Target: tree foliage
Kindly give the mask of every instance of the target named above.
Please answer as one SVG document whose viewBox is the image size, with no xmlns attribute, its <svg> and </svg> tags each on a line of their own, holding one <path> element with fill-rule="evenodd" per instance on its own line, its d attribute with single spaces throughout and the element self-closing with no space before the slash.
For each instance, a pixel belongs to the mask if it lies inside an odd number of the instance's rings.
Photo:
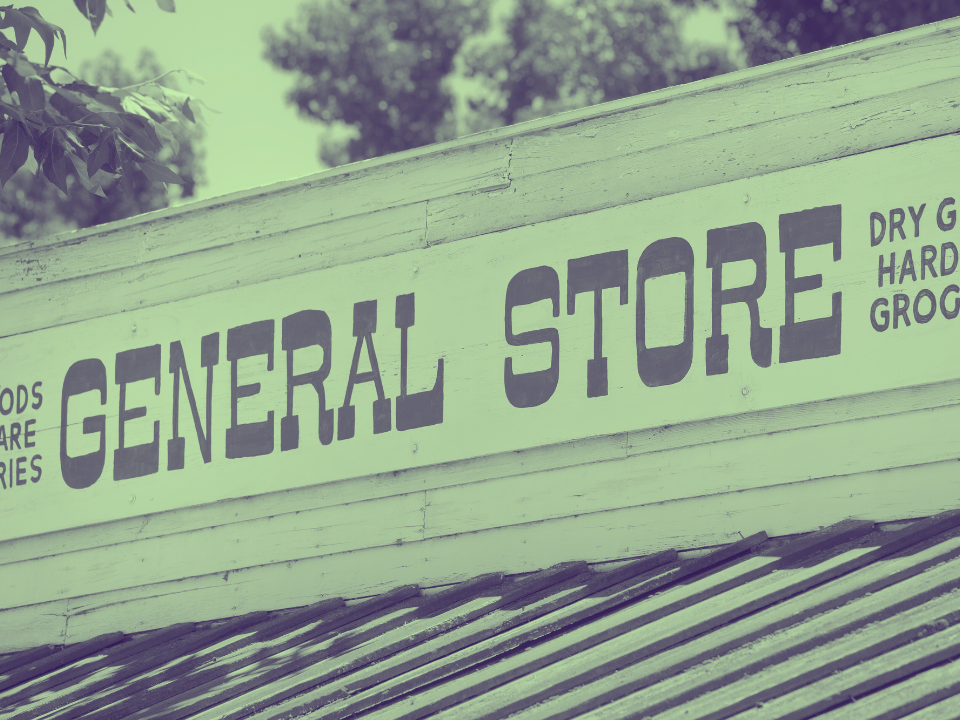
<svg viewBox="0 0 960 720">
<path fill-rule="evenodd" d="M 164 183 L 149 179 L 144 173 L 135 173 L 129 195 L 119 191 L 117 179 L 105 176 L 103 189 L 105 197 L 90 193 L 78 182 L 69 182 L 66 196 L 40 174 L 34 174 L 23 166 L 6 184 L 0 196 L 0 233 L 9 238 L 31 238 L 47 236 L 68 230 L 92 226 L 169 206 L 170 196 Z M 184 182 L 178 186 L 180 198 L 192 197 L 197 185 L 203 182 L 201 141 L 203 137 L 202 127 L 193 123 L 188 127 L 174 123 L 170 128 L 172 137 L 157 154 L 157 161 L 172 169 Z M 161 76 L 162 71 L 153 53 L 143 49 L 135 66 L 128 69 L 117 54 L 108 50 L 92 62 L 81 64 L 78 74 L 90 85 L 119 87 L 126 86 Z M 168 89 L 177 90 L 176 81 L 169 75 L 157 81 Z"/>
<path fill-rule="evenodd" d="M 739 15 L 734 24 L 740 35 L 750 64 L 756 65 L 949 18 L 960 15 L 960 0 L 748 0 L 740 0 Z"/>
<path fill-rule="evenodd" d="M 288 98 L 302 114 L 320 120 L 328 130 L 321 136 L 320 160 L 331 165 L 373 157 L 544 114 L 625 97 L 733 69 L 724 52 L 716 49 L 690 47 L 683 42 L 679 29 L 681 5 L 693 5 L 693 0 L 667 5 L 657 0 L 595 0 L 577 3 L 554 0 L 515 0 L 506 15 L 490 16 L 504 4 L 463 0 L 331 0 L 303 4 L 296 19 L 287 22 L 282 31 L 265 30 L 266 58 L 277 67 L 294 73 L 297 80 Z"/>
<path fill-rule="evenodd" d="M 3 82 L 0 94 L 0 187 L 25 164 L 66 194 L 74 182 L 91 192 L 105 198 L 103 187 L 113 180 L 126 195 L 132 196 L 138 175 L 163 183 L 183 183 L 183 179 L 157 159 L 165 143 L 173 144 L 172 126 L 196 122 L 197 103 L 189 95 L 164 85 L 154 79 L 122 87 L 102 86 L 85 82 L 62 67 L 49 64 L 58 39 L 66 56 L 67 45 L 65 31 L 42 17 L 34 7 L 1 6 L 0 11 L 0 74 Z M 73 0 L 78 9 L 88 19 L 95 33 L 109 11 L 105 0 Z M 32 32 L 38 35 L 45 46 L 44 64 L 29 61 L 23 51 Z M 156 0 L 161 9 L 174 12 L 174 0 Z M 132 10 L 129 0 L 123 1 Z"/>
</svg>

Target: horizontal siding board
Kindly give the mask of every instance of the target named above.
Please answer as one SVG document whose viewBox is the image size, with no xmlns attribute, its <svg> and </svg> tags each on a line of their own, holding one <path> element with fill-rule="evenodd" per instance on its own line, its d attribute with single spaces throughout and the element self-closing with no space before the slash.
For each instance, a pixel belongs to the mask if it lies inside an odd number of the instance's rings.
<svg viewBox="0 0 960 720">
<path fill-rule="evenodd" d="M 476 532 L 238 570 L 154 584 L 0 611 L 0 651 L 23 649 L 47 643 L 74 642 L 118 629 L 128 633 L 149 630 L 177 622 L 211 620 L 257 610 L 297 607 L 328 597 L 363 597 L 411 582 L 426 586 L 458 582 L 481 572 L 524 573 L 577 559 L 595 562 L 617 560 L 675 548 L 685 549 L 720 545 L 763 530 L 784 534 L 807 532 L 848 517 L 884 521 L 933 515 L 944 509 L 944 489 L 956 484 L 958 461 L 943 462 L 683 500 L 525 524 L 484 532 Z M 821 509 L 815 517 L 797 513 L 796 508 L 815 504 Z M 464 567 L 463 557 L 472 559 L 469 571 Z M 50 616 L 63 620 L 49 623 Z"/>
<path fill-rule="evenodd" d="M 82 321 L 135 309 L 170 303 L 211 292 L 221 291 L 377 257 L 402 253 L 422 246 L 424 227 L 424 205 L 411 205 L 320 225 L 304 227 L 266 238 L 245 239 L 232 244 L 193 252 L 188 256 L 168 257 L 112 269 L 108 263 L 101 263 L 97 271 L 51 284 L 34 283 L 17 291 L 0 294 L 0 311 L 9 315 L 2 332 L 6 336 Z"/>
<path fill-rule="evenodd" d="M 430 200 L 427 211 L 427 244 L 432 245 L 640 201 L 741 180 L 739 184 L 730 186 L 731 194 L 739 193 L 738 200 L 749 191 L 749 182 L 763 183 L 760 176 L 956 132 L 954 98 L 960 88 L 960 80 L 951 80 L 847 105 L 815 110 L 777 120 L 724 131 L 638 152 L 618 154 L 614 158 L 524 176 L 511 172 L 511 187 L 505 190 Z"/>
<path fill-rule="evenodd" d="M 72 552 L 0 566 L 0 576 L 10 589 L 3 599 L 7 608 L 35 604 L 57 597 L 75 597 L 217 573 L 229 573 L 243 568 L 284 562 L 422 539 L 423 493 L 412 493 L 392 497 L 270 517 Z"/>
<path fill-rule="evenodd" d="M 643 453 L 653 453 L 702 444 L 905 412 L 960 404 L 960 381 L 951 381 L 753 412 L 738 415 L 593 438 L 402 471 L 357 478 L 141 516 L 85 527 L 0 542 L 0 575 L 3 564 L 79 550 L 178 533 L 230 523 L 240 523 L 287 513 L 317 509 L 358 501 L 548 471 L 573 472 L 562 468 L 580 467 L 586 473 L 591 465 Z"/>
<path fill-rule="evenodd" d="M 0 265 L 0 292 L 5 293 L 136 266 L 150 266 L 158 260 L 197 262 L 193 255 L 202 251 L 233 246 L 243 241 L 270 249 L 284 234 L 354 218 L 352 223 L 339 223 L 341 227 L 363 228 L 356 216 L 371 215 L 390 208 L 406 209 L 380 216 L 399 221 L 412 211 L 418 216 L 421 231 L 424 218 L 423 202 L 431 198 L 466 192 L 477 192 L 507 186 L 510 140 L 502 140 L 467 146 L 455 151 L 326 176 L 319 176 L 228 202 L 221 198 L 167 212 L 59 236 L 49 243 L 3 253 Z M 377 256 L 376 245 L 364 245 L 358 259 Z"/>
<path fill-rule="evenodd" d="M 876 417 L 636 455 L 630 458 L 426 491 L 425 537 L 433 537 L 667 501 L 783 484 L 799 481 L 887 469 L 957 458 L 957 446 L 954 428 L 960 427 L 960 404 L 947 407 Z"/>
<path fill-rule="evenodd" d="M 931 34 L 910 44 L 888 44 L 873 51 L 858 51 L 858 45 L 849 45 L 847 54 L 794 69 L 781 65 L 782 71 L 743 80 L 718 91 L 692 92 L 554 129 L 548 128 L 516 137 L 511 150 L 511 178 L 515 179 L 572 166 L 615 159 L 625 154 L 642 152 L 733 129 L 805 114 L 817 107 L 851 105 L 956 78 L 956 33 Z M 903 73 L 904 61 L 910 63 L 911 73 Z M 850 62 L 850 55 L 860 57 L 860 62 Z M 656 95 L 647 94 L 652 102 Z"/>
</svg>

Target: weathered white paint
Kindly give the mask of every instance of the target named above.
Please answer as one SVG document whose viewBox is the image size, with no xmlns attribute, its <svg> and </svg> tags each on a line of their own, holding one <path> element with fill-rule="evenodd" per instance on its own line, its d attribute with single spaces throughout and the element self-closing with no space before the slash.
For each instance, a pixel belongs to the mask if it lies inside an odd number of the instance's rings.
<svg viewBox="0 0 960 720">
<path fill-rule="evenodd" d="M 876 333 L 867 312 L 874 298 L 929 287 L 938 293 L 956 276 L 877 287 L 877 254 L 957 240 L 960 230 L 939 231 L 935 222 L 939 201 L 958 192 L 951 170 L 960 154 L 955 107 L 960 21 L 948 22 L 330 171 L 305 179 L 0 250 L 0 347 L 4 386 L 43 380 L 44 404 L 34 413 L 44 474 L 40 483 L 0 491 L 0 651 L 310 603 L 321 597 L 361 597 L 402 584 L 442 585 L 488 571 L 523 573 L 568 560 L 613 561 L 665 549 L 713 546 L 762 529 L 771 534 L 805 532 L 850 516 L 880 521 L 923 516 L 960 504 L 954 438 L 960 394 L 955 323 L 938 315 L 927 324 Z M 377 352 L 387 397 L 398 396 L 399 332 L 393 328 L 393 297 L 415 292 L 417 321 L 410 331 L 410 393 L 427 389 L 445 358 L 444 423 L 408 432 L 370 435 L 370 387 L 356 387 L 357 437 L 309 449 L 317 409 L 308 389 L 296 390 L 302 447 L 293 451 L 226 462 L 222 433 L 229 423 L 226 331 L 237 324 L 273 318 L 308 308 L 324 309 L 334 325 L 333 368 L 327 384 L 327 406 L 341 405 L 354 341 L 350 327 L 353 302 L 378 299 Z M 161 421 L 160 473 L 114 483 L 110 471 L 117 424 L 114 354 L 160 342 L 165 366 L 170 341 L 182 340 L 201 410 L 204 399 L 198 340 L 208 332 L 220 332 L 220 363 L 215 370 L 213 463 L 201 464 L 186 399 L 181 396 L 180 433 L 187 439 L 186 471 L 165 471 L 172 381 L 165 369 L 159 399 L 142 383 L 130 385 L 128 407 L 147 406 L 147 419 L 128 423 L 128 444 L 149 440 L 152 419 Z M 686 378 L 671 387 L 645 388 L 636 376 L 635 315 L 637 259 L 649 243 L 671 235 L 687 238 L 695 253 L 694 361 Z M 705 377 L 703 347 L 710 328 L 706 230 L 759 221 L 767 237 L 767 287 L 760 303 L 761 325 L 773 329 L 773 366 L 758 369 L 746 348 L 746 314 L 741 306 L 723 310 L 724 331 L 730 335 L 730 373 Z M 844 293 L 842 355 L 781 365 L 776 359 L 783 314 L 783 259 L 777 244 L 778 214 L 832 204 L 843 205 L 842 260 L 834 264 L 827 247 L 798 250 L 798 275 L 823 274 L 823 288 L 797 296 L 797 320 L 829 315 L 831 291 Z M 521 269 L 547 264 L 560 275 L 560 318 L 537 306 L 515 309 L 516 330 L 559 327 L 562 371 L 555 396 L 540 408 L 514 409 L 503 398 L 503 358 L 514 356 L 521 372 L 546 366 L 543 345 L 524 353 L 503 341 L 505 284 Z M 98 356 L 108 368 L 107 461 L 101 480 L 86 490 L 69 490 L 58 477 L 60 383 L 71 361 Z M 628 306 L 618 306 L 615 290 L 604 292 L 604 355 L 609 358 L 609 396 L 585 398 L 585 360 L 592 355 L 592 301 L 580 294 L 573 317 L 564 312 L 567 260 L 621 248 L 629 251 Z M 262 382 L 261 394 L 240 401 L 240 423 L 284 414 L 285 357 L 276 336 L 275 370 L 241 360 L 240 382 Z M 918 239 L 906 214 L 907 239 L 869 248 L 868 214 L 927 203 Z M 100 407 L 79 397 L 71 401 L 68 445 L 85 450 L 79 419 Z M 670 338 L 681 317 L 670 307 L 647 328 L 653 337 Z M 320 356 L 298 351 L 296 373 L 315 368 Z M 749 283 L 753 275 L 725 272 L 725 287 Z M 673 291 L 664 285 L 647 290 L 669 303 Z"/>
<path fill-rule="evenodd" d="M 939 248 L 960 232 L 937 228 L 938 206 L 955 191 L 950 176 L 932 170 L 960 157 L 960 139 L 953 135 L 767 175 L 761 183 L 745 180 L 519 228 L 488 236 L 323 269 L 15 336 L 2 341 L 12 384 L 43 382 L 45 403 L 21 417 L 36 417 L 36 450 L 44 458 L 42 482 L 4 491 L 21 500 L 0 506 L 0 537 L 11 538 L 325 482 L 616 433 L 921 384 L 956 380 L 954 323 L 937 312 L 930 322 L 878 332 L 871 327 L 871 303 L 903 290 L 911 300 L 923 287 L 948 308 L 958 295 L 945 295 L 954 276 L 920 279 L 920 245 Z M 117 439 L 117 391 L 110 371 L 105 409 L 88 393 L 70 401 L 67 440 L 71 456 L 96 450 L 97 438 L 80 434 L 82 418 L 103 412 L 107 419 L 106 461 L 98 483 L 82 491 L 66 487 L 59 474 L 60 389 L 68 367 L 82 358 L 98 358 L 112 369 L 115 354 L 159 343 L 164 370 L 171 341 L 182 341 L 201 407 L 205 400 L 198 358 L 200 336 L 216 332 L 220 335 L 220 363 L 214 370 L 213 463 L 200 463 L 189 407 L 181 391 L 180 425 L 187 447 L 186 470 L 167 471 L 165 439 L 169 438 L 173 379 L 161 369 L 160 395 L 154 397 L 145 380 L 131 386 L 127 407 L 145 406 L 147 418 L 128 422 L 128 446 L 151 439 L 153 422 L 160 422 L 159 473 L 116 483 L 110 482 Z M 280 453 L 280 417 L 285 414 L 286 371 L 280 344 L 281 318 L 303 309 L 324 309 L 333 327 L 332 371 L 324 384 L 328 407 L 343 403 L 354 342 L 351 326 L 355 302 L 378 300 L 378 330 L 373 336 L 387 397 L 399 396 L 400 331 L 392 327 L 394 297 L 413 292 L 416 299 L 416 323 L 409 331 L 409 391 L 431 388 L 441 358 L 445 364 L 443 423 L 406 432 L 371 433 L 370 384 L 355 388 L 356 437 L 322 446 L 316 439 L 316 394 L 308 387 L 295 391 L 295 411 L 301 418 L 300 447 Z M 504 391 L 504 357 L 515 358 L 517 373 L 549 365 L 549 346 L 509 347 L 504 338 L 504 294 L 509 281 L 522 270 L 549 263 L 564 277 L 568 259 L 619 249 L 627 251 L 626 305 L 616 303 L 616 289 L 605 291 L 603 354 L 608 358 L 609 395 L 587 398 L 586 360 L 593 355 L 594 319 L 590 299 L 581 294 L 578 313 L 553 319 L 542 303 L 513 311 L 515 333 L 550 325 L 559 328 L 561 380 L 550 400 L 535 408 L 512 408 Z M 686 237 L 694 251 L 693 360 L 685 378 L 673 384 L 648 389 L 636 374 L 636 265 L 642 250 L 659 237 Z M 749 354 L 747 314 L 742 304 L 723 309 L 724 331 L 730 336 L 729 373 L 706 375 L 704 347 L 711 330 L 711 272 L 705 262 L 707 229 L 756 222 L 766 233 L 766 288 L 759 302 L 759 322 L 773 334 L 771 368 L 758 367 Z M 784 258 L 776 241 L 780 214 L 839 204 L 842 212 L 842 258 L 834 262 L 829 245 L 799 250 L 797 275 L 822 275 L 822 288 L 796 295 L 797 321 L 829 316 L 831 293 L 843 294 L 842 351 L 836 356 L 778 363 L 779 329 L 784 321 Z M 240 383 L 260 382 L 260 393 L 239 402 L 239 423 L 257 421 L 274 412 L 274 442 L 271 454 L 234 460 L 224 459 L 224 429 L 230 425 L 230 363 L 225 358 L 227 329 L 267 318 L 274 322 L 275 369 L 267 374 L 262 358 L 240 361 Z M 906 239 L 870 247 L 870 212 L 927 204 L 916 239 L 908 216 Z M 916 251 L 917 279 L 877 288 L 879 253 Z M 648 307 L 647 337 L 667 337 L 682 324 L 682 293 L 670 305 Z M 315 347 L 297 352 L 307 363 L 296 372 L 317 368 L 322 353 Z M 726 280 L 723 287 L 750 284 L 755 271 L 749 270 Z M 152 277 L 148 284 L 189 286 L 181 279 Z M 24 512 L 20 502 L 38 503 L 45 513 Z M 889 183 L 883 169 L 898 166 L 898 182 Z M 190 279 L 201 275 L 189 265 Z"/>
</svg>

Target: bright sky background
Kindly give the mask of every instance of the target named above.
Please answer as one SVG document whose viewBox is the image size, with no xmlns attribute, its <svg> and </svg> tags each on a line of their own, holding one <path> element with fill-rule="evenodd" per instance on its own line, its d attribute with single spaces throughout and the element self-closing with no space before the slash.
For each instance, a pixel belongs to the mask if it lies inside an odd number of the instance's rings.
<svg viewBox="0 0 960 720">
<path fill-rule="evenodd" d="M 317 158 L 319 125 L 299 118 L 294 107 L 285 103 L 284 94 L 293 85 L 293 76 L 276 70 L 262 58 L 264 45 L 259 34 L 266 24 L 280 30 L 285 20 L 294 17 L 303 0 L 272 0 L 268 4 L 219 0 L 177 0 L 177 13 L 162 12 L 153 0 L 130 0 L 136 12 L 131 13 L 121 0 L 110 0 L 113 17 L 107 15 L 95 38 L 88 24 L 70 0 L 33 0 L 33 4 L 47 20 L 64 28 L 67 36 L 67 56 L 65 60 L 59 40 L 50 62 L 77 72 L 83 61 L 93 59 L 108 47 L 120 55 L 132 67 L 142 47 L 151 47 L 164 70 L 185 67 L 205 79 L 206 85 L 189 85 L 181 76 L 180 89 L 195 95 L 221 114 L 206 113 L 205 160 L 207 184 L 199 188 L 195 199 L 203 199 L 311 175 L 323 169 Z M 722 42 L 725 34 L 717 15 L 705 13 L 688 27 L 697 36 Z M 43 62 L 43 46 L 34 33 L 26 50 L 31 60 Z"/>
</svg>

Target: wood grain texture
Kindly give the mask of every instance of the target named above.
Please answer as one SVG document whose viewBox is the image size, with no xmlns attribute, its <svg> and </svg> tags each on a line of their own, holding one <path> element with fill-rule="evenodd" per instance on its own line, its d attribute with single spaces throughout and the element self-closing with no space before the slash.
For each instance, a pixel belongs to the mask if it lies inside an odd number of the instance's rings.
<svg viewBox="0 0 960 720">
<path fill-rule="evenodd" d="M 355 234 L 363 234 L 363 225 L 344 223 L 327 229 L 331 222 L 405 206 L 409 209 L 430 198 L 469 192 L 478 192 L 506 186 L 510 141 L 494 141 L 463 147 L 454 158 L 445 153 L 363 169 L 356 168 L 254 191 L 232 202 L 222 198 L 142 216 L 78 232 L 61 235 L 32 247 L 13 246 L 0 254 L 0 293 L 13 292 L 45 284 L 134 267 L 152 268 L 154 262 L 207 251 L 245 241 L 264 253 L 288 232 L 316 228 L 307 238 L 342 237 L 345 228 Z M 361 244 L 360 258 L 376 257 L 376 248 Z M 387 214 L 390 223 L 404 218 L 403 214 Z M 424 207 L 419 208 L 419 230 L 423 230 Z M 231 250 L 243 256 L 242 246 Z"/>
<path fill-rule="evenodd" d="M 825 107 L 802 96 L 795 107 L 791 101 L 792 85 L 777 92 L 777 102 L 770 102 L 770 88 L 750 97 L 751 88 L 744 89 L 745 98 L 728 98 L 727 114 L 740 118 L 727 130 L 721 116 L 712 128 L 673 143 L 634 151 L 629 142 L 611 141 L 620 152 L 612 157 L 566 167 L 563 160 L 554 161 L 558 168 L 549 170 L 541 149 L 531 150 L 537 155 L 530 174 L 523 174 L 523 144 L 515 148 L 509 188 L 488 193 L 435 199 L 428 203 L 427 243 L 431 245 L 629 203 L 633 203 L 719 184 L 742 181 L 737 189 L 740 197 L 750 193 L 751 183 L 762 183 L 763 175 L 938 136 L 957 131 L 955 98 L 960 80 L 950 79 L 935 84 L 869 99 Z M 738 100 L 750 105 L 766 102 L 770 114 L 786 105 L 776 119 L 749 124 L 750 114 L 739 115 Z M 566 145 L 559 144 L 550 150 L 557 155 L 566 155 Z M 657 109 L 666 115 L 674 111 L 669 106 Z M 588 134 L 581 142 L 595 141 Z M 651 136 L 664 138 L 662 131 Z"/>
<path fill-rule="evenodd" d="M 659 453 L 732 439 L 741 439 L 840 422 L 960 404 L 960 380 L 832 400 L 745 413 L 733 416 L 585 439 L 548 446 L 391 473 L 387 473 L 209 504 L 0 542 L 0 575 L 4 564 L 68 552 L 186 532 L 383 497 L 461 486 L 468 494 L 473 483 L 551 472 L 564 476 L 581 472 L 585 476 L 608 461 L 646 453 Z"/>
<path fill-rule="evenodd" d="M 41 603 L 20 608 L 0 610 L 0 651 L 23 649 L 46 643 L 75 642 L 114 630 L 138 632 L 184 621 L 200 621 L 232 616 L 256 610 L 298 607 L 329 597 L 364 597 L 412 582 L 425 587 L 458 582 L 483 572 L 525 573 L 575 559 L 600 562 L 639 556 L 662 550 L 717 546 L 763 530 L 777 528 L 772 534 L 802 533 L 850 517 L 881 521 L 932 515 L 951 503 L 943 495 L 956 482 L 957 462 L 951 461 L 795 483 L 747 492 L 734 492 L 531 523 L 492 530 L 271 564 Z M 797 513 L 796 507 L 817 505 L 817 514 Z M 469 568 L 462 561 L 471 557 Z"/>
</svg>

